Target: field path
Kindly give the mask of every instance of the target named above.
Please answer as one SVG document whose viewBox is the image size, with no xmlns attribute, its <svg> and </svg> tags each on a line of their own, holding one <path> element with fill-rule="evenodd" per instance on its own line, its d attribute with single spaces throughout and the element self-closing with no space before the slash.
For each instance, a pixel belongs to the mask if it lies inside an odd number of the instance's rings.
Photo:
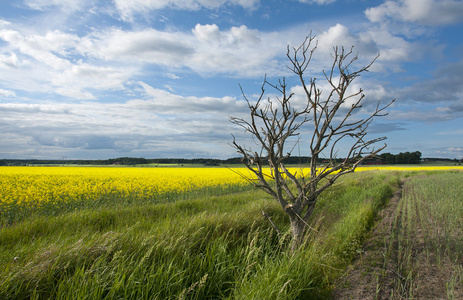
<svg viewBox="0 0 463 300">
<path fill-rule="evenodd" d="M 390 235 L 394 230 L 394 221 L 396 217 L 397 209 L 401 199 L 402 193 L 402 185 L 394 194 L 385 207 L 378 215 L 378 222 L 372 231 L 370 236 L 363 246 L 363 250 L 361 254 L 348 269 L 344 275 L 336 282 L 336 287 L 333 293 L 333 299 L 337 300 L 352 299 L 391 299 L 391 293 L 393 293 L 395 283 L 399 275 L 394 272 L 397 268 L 392 265 L 395 260 L 388 259 L 385 266 L 385 257 L 390 239 Z"/>
</svg>

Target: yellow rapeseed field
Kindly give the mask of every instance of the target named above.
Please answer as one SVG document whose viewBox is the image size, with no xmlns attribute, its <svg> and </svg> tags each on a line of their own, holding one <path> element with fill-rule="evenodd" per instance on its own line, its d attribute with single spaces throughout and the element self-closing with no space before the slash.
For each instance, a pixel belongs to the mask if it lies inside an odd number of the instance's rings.
<svg viewBox="0 0 463 300">
<path fill-rule="evenodd" d="M 39 205 L 45 202 L 54 202 L 83 201 L 113 194 L 121 198 L 131 195 L 140 198 L 154 197 L 170 192 L 176 193 L 210 187 L 224 187 L 244 183 L 243 178 L 226 168 L 126 168 L 104 167 L 0 167 L 0 200 L 3 204 L 30 205 Z"/>
<path fill-rule="evenodd" d="M 0 167 L 0 219 L 16 219 L 19 212 L 25 214 L 45 206 L 49 209 L 59 206 L 65 210 L 94 203 L 115 203 L 122 201 L 133 203 L 147 199 L 151 201 L 171 195 L 200 190 L 209 189 L 213 192 L 248 183 L 236 172 L 241 172 L 250 175 L 245 168 L 237 168 L 234 172 L 227 168 L 180 168 L 166 167 L 144 168 L 100 167 Z M 461 166 L 449 167 L 397 166 L 366 166 L 357 168 L 357 171 L 378 170 L 394 170 L 405 171 L 463 169 Z M 306 173 L 299 169 L 298 174 Z"/>
</svg>

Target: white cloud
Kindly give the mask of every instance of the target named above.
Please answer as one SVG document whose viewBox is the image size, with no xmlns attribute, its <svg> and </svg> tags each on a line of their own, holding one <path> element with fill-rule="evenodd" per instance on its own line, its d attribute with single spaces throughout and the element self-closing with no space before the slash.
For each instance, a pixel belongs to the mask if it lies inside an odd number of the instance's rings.
<svg viewBox="0 0 463 300">
<path fill-rule="evenodd" d="M 321 68 L 326 69 L 331 66 L 332 60 L 333 47 L 337 46 L 344 47 L 346 52 L 350 50 L 352 46 L 354 46 L 351 58 L 358 54 L 358 60 L 354 65 L 362 67 L 368 65 L 379 53 L 379 57 L 369 70 L 372 71 L 380 71 L 391 70 L 395 72 L 402 71 L 401 66 L 402 62 L 417 60 L 423 54 L 423 48 L 416 44 L 410 42 L 401 37 L 395 36 L 385 29 L 373 27 L 359 33 L 353 33 L 345 26 L 341 24 L 337 24 L 320 33 L 317 37 L 318 41 L 318 47 L 315 56 L 323 60 L 323 64 Z"/>
<path fill-rule="evenodd" d="M 10 90 L 0 89 L 0 96 L 5 97 L 12 97 L 16 96 L 15 92 Z"/>
<path fill-rule="evenodd" d="M 150 11 L 163 9 L 166 8 L 173 8 L 185 10 L 197 10 L 201 8 L 216 9 L 226 5 L 235 5 L 240 6 L 246 9 L 252 9 L 257 6 L 260 0 L 114 0 L 115 5 L 123 21 L 133 22 L 135 14 L 143 14 Z"/>
<path fill-rule="evenodd" d="M 350 47 L 355 46 L 355 52 L 360 52 L 360 55 L 365 56 L 377 55 L 379 50 L 373 38 L 367 34 L 364 33 L 356 34 L 351 33 L 347 27 L 339 23 L 331 27 L 317 36 L 319 43 L 318 42 L 319 51 L 328 53 L 333 51 L 333 47 L 338 45 L 346 48 L 347 51 Z"/>
<path fill-rule="evenodd" d="M 90 36 L 84 37 L 83 41 L 77 49 L 86 54 L 105 60 L 127 61 L 145 63 L 154 63 L 162 65 L 181 66 L 185 59 L 192 55 L 195 50 L 191 41 L 191 37 L 186 34 L 179 32 L 173 33 L 160 31 L 153 29 L 148 29 L 140 31 L 124 31 L 120 29 L 111 29 L 106 31 L 98 32 Z"/>
<path fill-rule="evenodd" d="M 125 74 L 120 70 L 109 67 L 102 67 L 86 64 L 80 64 L 78 65 L 74 65 L 70 68 L 64 71 L 61 75 L 54 78 L 50 81 L 53 85 L 59 87 L 64 86 L 73 87 L 79 91 L 86 88 L 90 88 L 100 90 L 120 90 L 124 89 L 124 84 L 128 79 L 129 74 Z M 75 97 L 81 99 L 83 97 Z M 82 99 L 88 98 L 86 96 Z"/>
<path fill-rule="evenodd" d="M 204 74 L 210 74 L 227 73 L 242 77 L 248 77 L 261 76 L 265 73 L 275 73 L 278 68 L 282 68 L 276 64 L 276 58 L 285 52 L 286 40 L 283 38 L 284 34 L 274 33 L 265 33 L 250 29 L 243 25 L 239 27 L 233 27 L 227 31 L 214 32 L 211 39 L 203 40 L 205 28 L 198 24 L 195 28 L 195 38 L 200 33 L 201 38 L 192 41 L 192 46 L 195 45 L 195 51 L 190 60 L 186 61 L 187 66 L 199 73 Z"/>
<path fill-rule="evenodd" d="M 423 54 L 422 45 L 418 45 L 408 41 L 402 37 L 392 35 L 390 32 L 382 28 L 372 27 L 363 32 L 355 34 L 350 31 L 347 27 L 341 24 L 336 24 L 317 36 L 319 41 L 317 52 L 326 53 L 333 53 L 333 46 L 343 46 L 347 52 L 353 45 L 353 56 L 358 53 L 359 59 L 358 63 L 363 66 L 369 63 L 375 57 L 380 54 L 378 59 L 370 70 L 373 71 L 381 71 L 385 70 L 402 71 L 401 66 L 401 62 L 417 60 Z M 329 61 L 332 59 L 325 55 L 325 60 Z"/>
<path fill-rule="evenodd" d="M 15 68 L 18 67 L 19 61 L 17 55 L 14 53 L 8 53 L 6 54 L 0 54 L 0 65 L 7 67 Z"/>
<path fill-rule="evenodd" d="M 221 36 L 221 34 L 219 28 L 216 24 L 209 25 L 209 24 L 205 25 L 197 24 L 193 30 L 192 31 L 197 38 L 198 40 L 203 41 L 220 42 Z"/>
<path fill-rule="evenodd" d="M 106 62 L 89 61 L 91 63 L 82 62 L 86 53 L 79 52 L 82 46 L 81 40 L 88 41 L 73 34 L 64 33 L 57 30 L 48 32 L 43 35 L 37 34 L 24 34 L 16 30 L 2 29 L 0 33 L 0 39 L 8 43 L 4 48 L 5 54 L 0 53 L 0 69 L 4 69 L 0 77 L 4 84 L 8 82 L 16 89 L 40 92 L 54 93 L 78 99 L 95 99 L 94 95 L 86 89 L 105 90 L 123 90 L 125 81 L 137 70 L 130 66 L 98 66 Z"/>
<path fill-rule="evenodd" d="M 17 31 L 4 29 L 5 30 L 0 30 L 0 38 L 9 43 L 9 47 L 10 51 L 18 51 L 35 59 L 40 62 L 48 65 L 54 69 L 66 69 L 69 65 L 69 61 L 61 57 L 66 54 L 78 44 L 78 37 L 70 34 L 63 33 L 59 31 L 48 32 L 46 35 L 24 35 Z"/>
<path fill-rule="evenodd" d="M 426 25 L 433 25 L 457 23 L 463 21 L 463 2 L 458 0 L 399 0 L 395 1 L 389 0 L 376 7 L 368 8 L 365 12 L 368 19 L 373 22 L 382 22 L 388 20 L 394 20 L 421 24 Z"/>
<path fill-rule="evenodd" d="M 373 70 L 389 69 L 395 72 L 399 72 L 403 71 L 402 66 L 403 62 L 415 61 L 420 59 L 423 54 L 424 49 L 423 45 L 411 42 L 399 36 L 392 35 L 389 31 L 383 29 L 371 28 L 366 34 L 372 37 L 379 50 L 380 57 L 378 59 L 377 63 L 373 66 Z"/>
<path fill-rule="evenodd" d="M 275 57 L 284 53 L 286 45 L 286 40 L 283 36 L 287 37 L 296 34 L 292 33 L 265 33 L 250 29 L 243 25 L 239 27 L 234 27 L 222 32 L 216 24 L 205 25 L 197 24 L 190 33 L 178 32 L 168 32 L 151 29 L 139 31 L 126 31 L 119 29 L 113 29 L 96 33 L 86 37 L 77 49 L 86 55 L 109 61 L 113 60 L 121 62 L 134 62 L 140 64 L 150 63 L 173 68 L 187 67 L 198 73 L 208 76 L 221 73 L 245 77 L 260 76 L 267 72 L 276 72 Z"/>
</svg>

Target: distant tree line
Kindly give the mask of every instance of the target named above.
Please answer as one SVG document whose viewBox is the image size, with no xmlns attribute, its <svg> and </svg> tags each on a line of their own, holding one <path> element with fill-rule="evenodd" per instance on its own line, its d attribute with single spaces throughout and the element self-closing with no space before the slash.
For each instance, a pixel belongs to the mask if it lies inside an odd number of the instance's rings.
<svg viewBox="0 0 463 300">
<path fill-rule="evenodd" d="M 151 159 L 131 157 L 122 157 L 103 160 L 47 160 L 25 159 L 0 159 L 0 166 L 16 166 L 39 165 L 121 165 L 132 166 L 136 165 L 177 164 L 177 165 L 192 164 L 211 166 L 241 164 L 241 158 L 237 157 L 225 159 L 195 158 L 196 159 L 173 158 L 157 158 Z M 386 164 L 419 164 L 422 160 L 420 151 L 406 152 L 397 154 L 385 153 L 379 155 L 375 159 Z M 311 158 L 307 156 L 290 156 L 285 159 L 285 163 L 295 165 L 307 164 Z M 438 158 L 426 158 L 425 160 L 431 161 L 452 162 L 460 161 L 456 159 Z M 323 163 L 325 159 L 321 158 L 318 162 Z M 337 159 L 341 161 L 342 157 Z"/>
<path fill-rule="evenodd" d="M 198 164 L 210 166 L 216 166 L 222 164 L 235 164 L 240 162 L 240 158 L 231 158 L 223 160 L 219 159 L 201 158 L 190 159 L 176 158 L 163 158 L 151 159 L 131 157 L 122 157 L 118 158 L 115 158 L 103 160 L 68 160 L 64 159 L 60 160 L 51 160 L 29 159 L 8 159 L 0 160 L 0 166 L 15 166 L 38 165 L 124 165 L 129 166 L 138 165 L 161 164 L 176 164 L 180 165 L 187 164 Z"/>
<path fill-rule="evenodd" d="M 421 152 L 417 151 L 413 152 L 406 152 L 397 154 L 385 153 L 384 153 L 379 156 L 382 161 L 387 164 L 419 164 L 421 161 Z"/>
</svg>

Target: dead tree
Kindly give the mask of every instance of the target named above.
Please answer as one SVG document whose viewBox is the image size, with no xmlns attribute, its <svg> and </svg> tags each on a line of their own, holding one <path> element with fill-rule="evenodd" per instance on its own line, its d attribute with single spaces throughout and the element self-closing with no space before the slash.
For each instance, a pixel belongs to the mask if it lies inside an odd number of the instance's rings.
<svg viewBox="0 0 463 300">
<path fill-rule="evenodd" d="M 351 70 L 358 57 L 353 55 L 353 46 L 349 51 L 335 46 L 333 54 L 333 62 L 329 71 L 323 71 L 324 77 L 330 87 L 330 92 L 323 96 L 314 77 L 307 81 L 305 75 L 317 46 L 310 34 L 298 48 L 288 48 L 287 54 L 290 64 L 288 68 L 298 77 L 304 92 L 304 104 L 302 108 L 293 108 L 294 93 L 290 93 L 284 77 L 276 84 L 272 84 L 264 79 L 260 96 L 256 101 L 251 101 L 241 89 L 250 111 L 250 119 L 230 117 L 230 122 L 243 128 L 245 132 L 251 135 L 255 143 L 254 148 L 239 144 L 234 135 L 232 145 L 240 155 L 243 163 L 252 175 L 243 175 L 247 180 L 273 197 L 289 217 L 292 235 L 292 252 L 300 245 L 307 229 L 309 220 L 314 210 L 317 199 L 321 193 L 334 184 L 339 177 L 354 172 L 357 166 L 386 147 L 386 143 L 375 149 L 373 144 L 385 140 L 386 137 L 367 139 L 368 127 L 374 118 L 387 115 L 384 110 L 395 101 L 393 100 L 382 107 L 379 102 L 368 114 L 360 113 L 365 96 L 361 90 L 349 93 L 348 89 L 354 80 L 369 69 L 377 57 L 370 64 L 355 71 Z M 285 161 L 294 149 L 294 144 L 289 142 L 299 135 L 302 129 L 306 129 L 311 123 L 313 127 L 311 137 L 305 142 L 310 152 L 310 172 L 300 172 L 288 170 Z M 267 87 L 280 96 L 264 99 Z M 340 148 L 348 140 L 348 146 L 341 159 L 337 156 Z M 327 161 L 324 165 L 318 163 L 323 157 Z"/>
</svg>

